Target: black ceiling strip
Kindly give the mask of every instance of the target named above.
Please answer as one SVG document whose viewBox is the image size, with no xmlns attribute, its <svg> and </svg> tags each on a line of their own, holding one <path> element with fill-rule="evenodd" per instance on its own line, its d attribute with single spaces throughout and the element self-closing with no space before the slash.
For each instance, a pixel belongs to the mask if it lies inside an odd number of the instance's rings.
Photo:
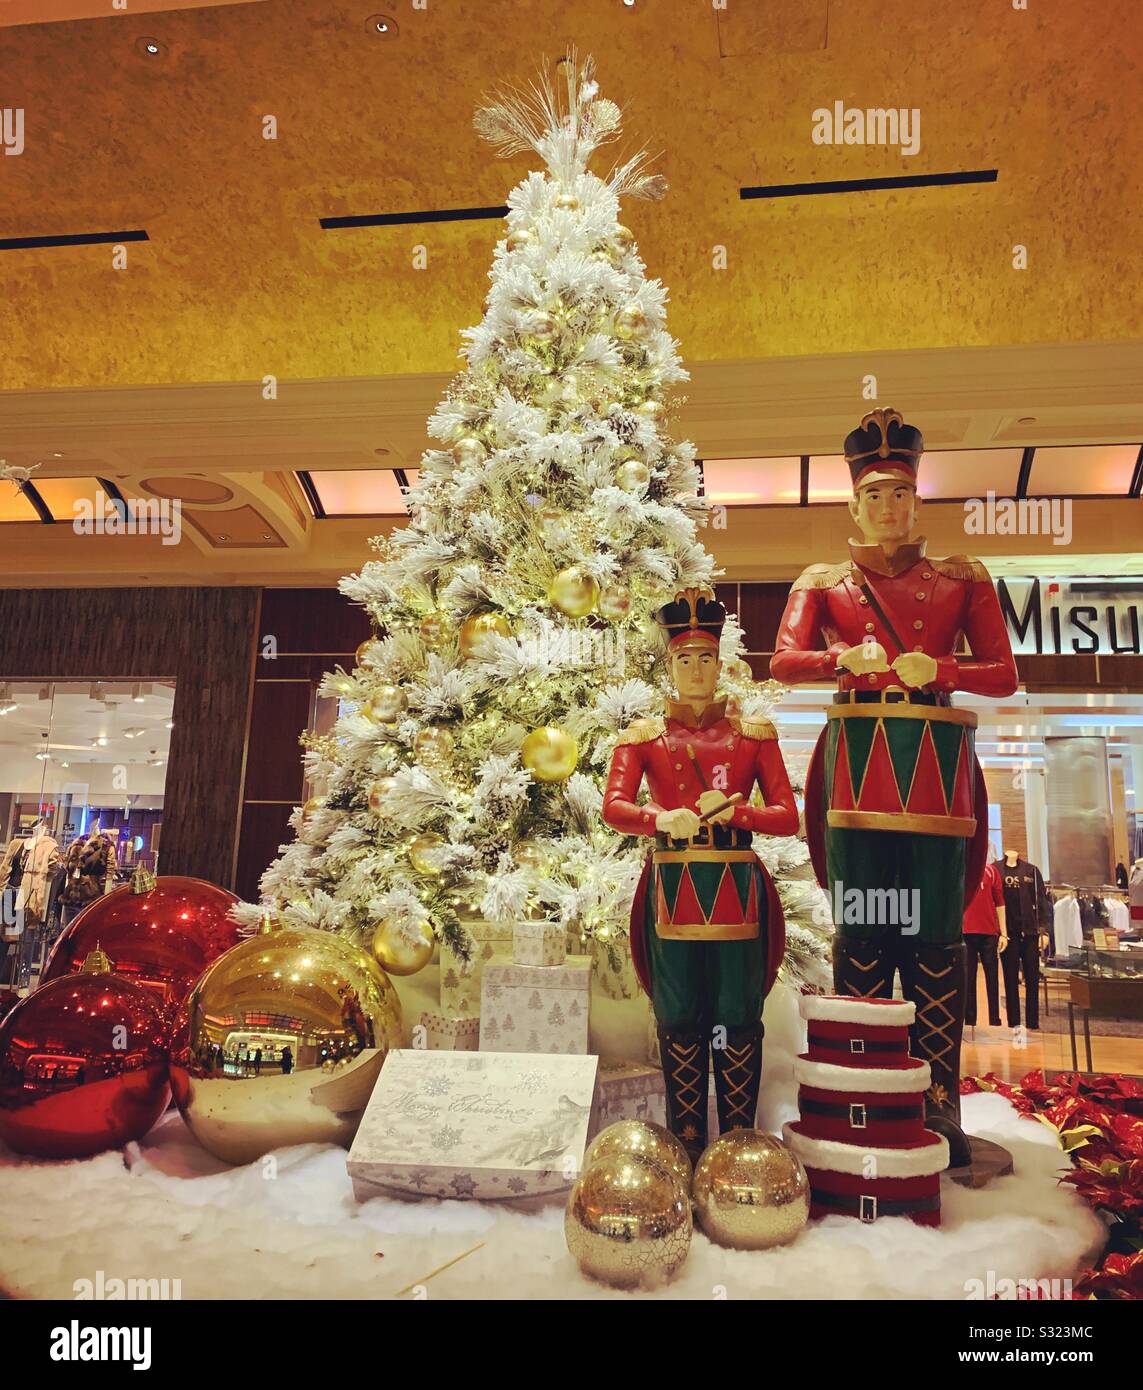
<svg viewBox="0 0 1143 1390">
<path fill-rule="evenodd" d="M 800 460 L 800 493 L 799 506 L 808 506 L 809 500 L 810 455 L 802 454 Z"/>
<path fill-rule="evenodd" d="M 1143 492 L 1143 445 L 1141 445 L 1136 460 L 1128 493 L 1128 497 L 1139 498 Z"/>
<path fill-rule="evenodd" d="M 122 505 L 125 517 L 129 512 L 129 503 L 114 481 L 97 476 L 96 480 L 104 492 L 111 501 Z"/>
<path fill-rule="evenodd" d="M 1035 452 L 1035 446 L 1024 447 L 1019 469 L 1015 495 L 1017 499 L 1023 499 L 1027 497 L 1027 490 L 1029 485 Z"/>
<path fill-rule="evenodd" d="M 695 464 L 698 474 L 697 496 L 701 497 L 705 497 L 705 478 L 704 461 L 701 459 L 696 459 Z"/>
<path fill-rule="evenodd" d="M 54 524 L 55 518 L 41 495 L 30 481 L 15 479 L 16 485 L 33 507 L 37 513 L 41 522 L 48 524 Z"/>
<path fill-rule="evenodd" d="M 818 181 L 805 183 L 745 187 L 740 189 L 740 199 L 774 198 L 907 188 L 941 186 L 997 182 L 998 169 L 843 180 Z"/>
<path fill-rule="evenodd" d="M 323 217 L 318 220 L 324 230 L 336 229 L 490 219 L 504 218 L 509 210 L 507 205 L 375 214 L 348 216 Z"/>
<path fill-rule="evenodd" d="M 71 247 L 97 244 L 148 241 L 149 237 L 145 230 L 138 229 L 130 231 L 117 231 L 21 237 L 10 237 L 0 238 L 0 250 L 36 249 L 54 247 Z"/>
<path fill-rule="evenodd" d="M 410 484 L 407 472 L 402 468 L 396 468 L 393 470 L 395 479 L 403 495 L 409 490 Z"/>
<path fill-rule="evenodd" d="M 296 470 L 295 474 L 316 518 L 324 518 L 326 513 L 319 494 L 308 471 L 304 470 Z"/>
</svg>

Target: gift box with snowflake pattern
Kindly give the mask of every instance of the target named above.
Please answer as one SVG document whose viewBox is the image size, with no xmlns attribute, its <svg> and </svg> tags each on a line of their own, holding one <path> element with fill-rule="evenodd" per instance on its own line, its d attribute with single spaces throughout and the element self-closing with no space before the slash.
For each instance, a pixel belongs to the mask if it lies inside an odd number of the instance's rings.
<svg viewBox="0 0 1143 1390">
<path fill-rule="evenodd" d="M 598 1059 L 594 1056 L 454 1052 L 407 1049 L 389 1052 L 348 1155 L 347 1166 L 358 1201 L 390 1195 L 491 1200 L 519 1200 L 567 1193 L 579 1174 L 587 1141 Z"/>
<path fill-rule="evenodd" d="M 513 924 L 491 923 L 480 920 L 466 920 L 463 925 L 473 939 L 473 954 L 471 962 L 467 964 L 454 954 L 446 943 L 442 943 L 440 954 L 440 996 L 441 1012 L 447 1015 L 475 1018 L 479 1015 L 483 969 L 495 954 L 511 952 L 513 940 Z"/>
<path fill-rule="evenodd" d="M 497 955 L 486 964 L 483 974 L 480 1007 L 480 1051 L 496 1052 L 559 1053 L 587 1053 L 589 1044 L 589 1018 L 591 963 L 588 956 L 569 956 L 561 966 L 533 966 L 516 964 L 510 957 Z"/>
</svg>

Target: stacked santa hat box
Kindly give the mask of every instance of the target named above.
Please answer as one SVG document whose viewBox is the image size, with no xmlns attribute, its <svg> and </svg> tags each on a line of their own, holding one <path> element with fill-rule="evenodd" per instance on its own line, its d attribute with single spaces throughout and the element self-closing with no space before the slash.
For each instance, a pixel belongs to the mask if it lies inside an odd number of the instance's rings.
<svg viewBox="0 0 1143 1390">
<path fill-rule="evenodd" d="M 924 1095 L 930 1084 L 930 1065 L 909 1055 L 909 1030 L 915 1019 L 915 1005 L 910 1001 L 803 995 L 799 1006 L 808 1028 L 808 1049 L 795 1062 L 795 1077 L 799 1084 L 799 1120 L 783 1126 L 785 1141 L 806 1168 L 811 1188 L 811 1217 L 847 1214 L 868 1223 L 892 1215 L 908 1217 L 919 1225 L 940 1226 L 940 1176 L 950 1157 L 946 1139 L 924 1128 Z"/>
</svg>

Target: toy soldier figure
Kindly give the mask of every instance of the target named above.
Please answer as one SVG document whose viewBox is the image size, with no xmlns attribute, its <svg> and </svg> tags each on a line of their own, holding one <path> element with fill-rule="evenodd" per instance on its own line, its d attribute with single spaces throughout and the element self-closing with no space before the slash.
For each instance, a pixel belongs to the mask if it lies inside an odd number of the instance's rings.
<svg viewBox="0 0 1143 1390">
<path fill-rule="evenodd" d="M 602 810 L 604 821 L 619 832 L 655 836 L 655 845 L 637 889 L 631 915 L 632 956 L 640 982 L 651 998 L 658 1028 L 666 1090 L 668 1123 L 695 1162 L 706 1147 L 708 1078 L 712 1045 L 720 1131 L 754 1126 L 761 1078 L 763 1001 L 776 976 L 784 949 L 784 921 L 774 885 L 751 847 L 753 833 L 796 834 L 798 815 L 772 723 L 726 716 L 726 700 L 714 698 L 720 674 L 719 641 L 727 612 L 708 589 L 687 589 L 654 615 L 668 640 L 668 662 L 676 693 L 665 719 L 638 719 L 623 733 L 614 752 Z M 762 808 L 748 803 L 756 781 L 766 804 Z M 645 777 L 651 797 L 645 804 L 636 800 Z"/>
<path fill-rule="evenodd" d="M 917 1006 L 911 1049 L 930 1064 L 932 1084 L 926 1095 L 926 1125 L 949 1140 L 951 1168 L 971 1162 L 970 1149 L 960 1125 L 960 1052 L 966 978 L 961 927 L 966 885 L 980 882 L 987 842 L 987 795 L 974 751 L 976 714 L 951 708 L 949 694 L 957 689 L 1001 698 L 1015 692 L 1018 677 L 999 604 L 987 571 L 979 561 L 960 555 L 941 561 L 926 558 L 924 539 L 910 540 L 920 503 L 915 489 L 923 436 L 892 409 L 876 409 L 865 416 L 843 446 L 854 486 L 849 509 L 863 539 L 850 542 L 850 559 L 839 565 L 813 564 L 794 582 L 779 630 L 770 673 L 789 685 L 837 677 L 838 689 L 806 778 L 806 828 L 817 877 L 835 905 L 834 982 L 838 994 L 890 998 L 898 969 L 904 995 Z M 957 654 L 962 635 L 971 654 Z"/>
</svg>

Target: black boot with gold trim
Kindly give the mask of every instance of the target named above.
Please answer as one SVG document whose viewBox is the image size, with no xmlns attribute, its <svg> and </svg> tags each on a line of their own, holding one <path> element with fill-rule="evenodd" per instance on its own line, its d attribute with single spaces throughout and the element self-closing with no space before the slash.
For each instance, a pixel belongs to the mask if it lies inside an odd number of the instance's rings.
<svg viewBox="0 0 1143 1390">
<path fill-rule="evenodd" d="M 720 1134 L 738 1128 L 754 1128 L 756 1121 L 762 1066 L 762 1028 L 760 1024 L 727 1029 L 724 1046 L 712 1046 L 714 1066 L 716 1097 Z"/>
<path fill-rule="evenodd" d="M 709 1045 L 707 1033 L 688 1030 L 676 1030 L 659 1027 L 658 1032 L 666 1098 L 667 1126 L 683 1145 L 693 1164 L 697 1163 L 707 1145 L 707 1116 Z"/>
<path fill-rule="evenodd" d="M 862 940 L 835 935 L 832 944 L 832 954 L 834 985 L 837 994 L 862 998 L 892 998 L 895 967 L 887 942 L 873 940 Z"/>
<path fill-rule="evenodd" d="M 966 1167 L 971 1161 L 971 1147 L 961 1125 L 960 1086 L 960 1063 L 966 983 L 964 942 L 942 945 L 917 944 L 901 952 L 900 965 L 903 995 L 916 1005 L 916 1018 L 910 1034 L 912 1055 L 925 1059 L 931 1068 L 931 1085 L 925 1096 L 926 1128 L 944 1136 L 950 1145 L 950 1168 Z"/>
</svg>

